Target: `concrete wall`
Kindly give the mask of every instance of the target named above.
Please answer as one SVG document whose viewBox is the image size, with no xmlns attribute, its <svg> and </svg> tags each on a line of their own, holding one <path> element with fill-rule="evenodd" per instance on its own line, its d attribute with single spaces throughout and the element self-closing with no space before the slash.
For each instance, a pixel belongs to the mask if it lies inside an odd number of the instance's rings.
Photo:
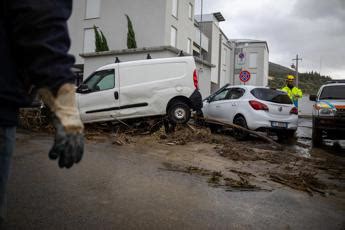
<svg viewBox="0 0 345 230">
<path fill-rule="evenodd" d="M 140 60 L 146 59 L 147 55 L 147 52 L 138 52 L 136 53 L 116 54 L 108 55 L 104 55 L 85 57 L 84 60 L 85 60 L 84 67 L 84 79 L 87 77 L 97 69 L 102 66 L 113 63 L 115 62 L 115 58 L 118 57 L 121 62 Z M 174 53 L 167 51 L 150 51 L 150 54 L 152 58 L 162 58 L 177 57 L 176 53 Z"/>
<path fill-rule="evenodd" d="M 200 63 L 196 63 L 198 74 L 199 88 L 203 99 L 210 95 L 211 93 L 211 68 Z"/>
<path fill-rule="evenodd" d="M 312 116 L 312 114 L 313 106 L 315 102 L 309 100 L 309 95 L 305 94 L 307 95 L 303 95 L 303 96 L 299 101 L 299 115 L 302 116 Z"/>
</svg>

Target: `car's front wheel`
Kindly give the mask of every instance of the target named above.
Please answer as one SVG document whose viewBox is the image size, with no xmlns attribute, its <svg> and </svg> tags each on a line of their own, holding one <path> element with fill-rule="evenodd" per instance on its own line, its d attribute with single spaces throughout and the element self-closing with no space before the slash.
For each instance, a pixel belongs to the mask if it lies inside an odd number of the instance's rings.
<svg viewBox="0 0 345 230">
<path fill-rule="evenodd" d="M 191 109 L 186 103 L 179 101 L 177 101 L 170 106 L 168 110 L 168 117 L 171 122 L 177 124 L 184 124 L 188 122 L 190 118 L 191 114 Z"/>
</svg>

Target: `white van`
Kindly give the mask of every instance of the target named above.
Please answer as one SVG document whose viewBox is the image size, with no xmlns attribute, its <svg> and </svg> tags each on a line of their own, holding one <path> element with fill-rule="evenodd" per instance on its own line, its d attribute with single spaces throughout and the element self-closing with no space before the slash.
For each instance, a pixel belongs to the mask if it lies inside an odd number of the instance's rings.
<svg viewBox="0 0 345 230">
<path fill-rule="evenodd" d="M 198 78 L 194 58 L 190 56 L 188 57 L 165 58 L 159 59 L 152 59 L 128 62 L 110 64 L 102 67 L 88 77 L 77 90 L 77 101 L 82 121 L 85 123 L 111 121 L 121 120 L 144 117 L 168 115 L 169 120 L 174 123 L 186 123 L 190 118 L 191 110 L 199 111 L 202 107 L 202 98 L 198 88 Z"/>
</svg>

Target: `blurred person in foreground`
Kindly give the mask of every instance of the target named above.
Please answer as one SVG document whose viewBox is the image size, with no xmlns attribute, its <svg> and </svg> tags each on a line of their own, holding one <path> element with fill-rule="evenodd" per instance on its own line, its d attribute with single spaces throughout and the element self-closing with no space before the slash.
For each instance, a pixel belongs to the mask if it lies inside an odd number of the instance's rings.
<svg viewBox="0 0 345 230">
<path fill-rule="evenodd" d="M 49 153 L 50 159 L 57 160 L 60 168 L 69 168 L 81 160 L 83 153 L 83 126 L 76 106 L 75 97 L 74 74 L 70 71 L 74 63 L 74 58 L 68 54 L 70 43 L 67 26 L 67 21 L 70 16 L 72 8 L 72 0 L 2 0 L 0 4 L 0 61 L 2 68 L 0 74 L 0 180 L 0 229 L 5 217 L 6 186 L 9 174 L 12 154 L 15 142 L 15 135 L 18 119 L 19 107 L 30 105 L 30 98 L 27 90 L 35 86 L 44 103 L 51 109 L 55 130 L 55 141 Z"/>
</svg>

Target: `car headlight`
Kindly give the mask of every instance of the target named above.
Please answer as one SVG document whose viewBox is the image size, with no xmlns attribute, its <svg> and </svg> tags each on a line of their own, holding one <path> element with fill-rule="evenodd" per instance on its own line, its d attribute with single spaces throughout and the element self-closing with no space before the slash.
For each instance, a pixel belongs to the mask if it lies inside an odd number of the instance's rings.
<svg viewBox="0 0 345 230">
<path fill-rule="evenodd" d="M 317 103 L 315 107 L 319 114 L 320 115 L 330 116 L 334 116 L 336 112 L 336 109 L 332 107 L 329 103 L 320 102 L 318 103 Z"/>
<path fill-rule="evenodd" d="M 324 109 L 320 109 L 319 112 L 321 115 L 334 115 L 334 113 L 333 109 L 329 108 L 322 108 Z"/>
</svg>

